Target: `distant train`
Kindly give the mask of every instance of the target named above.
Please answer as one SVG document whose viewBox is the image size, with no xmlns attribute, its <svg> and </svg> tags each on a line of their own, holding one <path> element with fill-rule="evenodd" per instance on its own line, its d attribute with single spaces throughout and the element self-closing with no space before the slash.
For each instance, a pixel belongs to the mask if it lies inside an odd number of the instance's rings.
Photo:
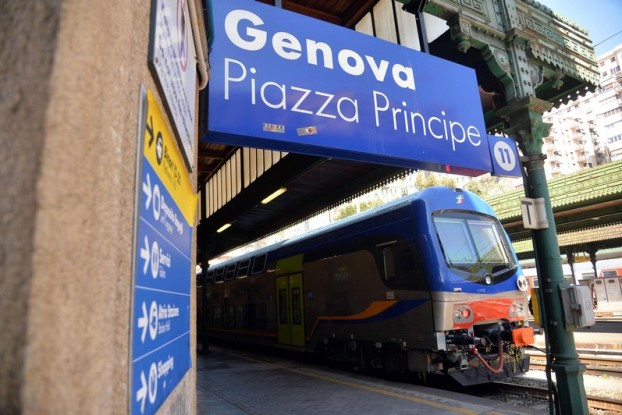
<svg viewBox="0 0 622 415">
<path fill-rule="evenodd" d="M 528 283 L 522 273 L 506 233 L 489 206 L 479 197 L 467 191 L 437 187 L 429 189 L 308 233 L 215 265 L 206 274 L 202 285 L 206 288 L 208 337 L 272 345 L 279 347 L 317 353 L 334 362 L 346 363 L 361 369 L 380 369 L 390 373 L 417 372 L 423 379 L 430 373 L 447 374 L 464 385 L 483 383 L 528 371 L 530 362 L 523 349 L 534 341 L 533 330 L 526 324 Z"/>
</svg>

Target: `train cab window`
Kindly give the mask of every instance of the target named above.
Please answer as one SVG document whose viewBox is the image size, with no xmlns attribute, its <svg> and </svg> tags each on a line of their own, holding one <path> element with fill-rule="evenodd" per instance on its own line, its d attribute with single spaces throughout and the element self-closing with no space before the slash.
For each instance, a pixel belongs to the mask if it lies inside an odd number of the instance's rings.
<svg viewBox="0 0 622 415">
<path fill-rule="evenodd" d="M 254 257 L 253 262 L 252 270 L 252 274 L 255 274 L 263 272 L 265 270 L 267 258 L 267 254 L 265 254 L 258 256 Z"/>
<path fill-rule="evenodd" d="M 245 259 L 247 260 L 240 261 L 237 274 L 237 278 L 245 278 L 247 277 L 249 273 L 250 263 L 250 259 Z"/>
<path fill-rule="evenodd" d="M 226 267 L 225 276 L 225 280 L 230 280 L 234 278 L 237 265 L 238 264 L 231 264 Z"/>
<path fill-rule="evenodd" d="M 500 282 L 510 277 L 515 273 L 517 266 L 501 225 L 494 217 L 459 211 L 442 211 L 434 214 L 433 219 L 440 244 L 447 266 L 459 272 L 464 273 L 465 277 L 471 279 L 472 276 L 490 276 L 485 278 L 480 278 L 482 282 L 488 279 L 492 278 L 494 282 Z"/>
<path fill-rule="evenodd" d="M 225 267 L 215 270 L 214 279 L 214 283 L 221 283 L 225 280 L 223 279 L 224 275 Z"/>
</svg>

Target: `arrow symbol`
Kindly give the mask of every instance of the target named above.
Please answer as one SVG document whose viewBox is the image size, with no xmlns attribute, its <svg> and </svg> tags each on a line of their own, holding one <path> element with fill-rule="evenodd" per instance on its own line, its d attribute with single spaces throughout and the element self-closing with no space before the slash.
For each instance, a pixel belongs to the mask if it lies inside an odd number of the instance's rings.
<svg viewBox="0 0 622 415">
<path fill-rule="evenodd" d="M 136 396 L 136 401 L 141 402 L 141 413 L 144 413 L 145 404 L 147 395 L 147 384 L 144 372 L 142 370 L 141 373 L 141 388 L 137 391 Z"/>
<path fill-rule="evenodd" d="M 139 329 L 142 328 L 141 340 L 144 344 L 147 329 L 149 321 L 149 317 L 148 316 L 145 302 L 142 303 L 142 308 L 143 316 L 138 319 L 138 325 Z"/>
<path fill-rule="evenodd" d="M 147 235 L 146 237 L 145 235 L 144 241 L 145 243 L 145 247 L 140 249 L 140 254 L 141 258 L 145 261 L 143 268 L 143 273 L 146 274 L 149 265 L 150 259 L 150 252 Z"/>
<path fill-rule="evenodd" d="M 147 183 L 143 182 L 142 190 L 146 195 L 146 199 L 145 206 L 148 210 L 151 201 L 152 195 L 150 180 L 150 176 L 147 172 L 146 178 L 146 182 Z"/>
</svg>

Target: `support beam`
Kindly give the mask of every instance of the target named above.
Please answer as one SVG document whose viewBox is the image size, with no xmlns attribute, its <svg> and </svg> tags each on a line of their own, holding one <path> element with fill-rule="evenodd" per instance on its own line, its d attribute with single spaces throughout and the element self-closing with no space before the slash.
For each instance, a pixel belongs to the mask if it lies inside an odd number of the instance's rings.
<svg viewBox="0 0 622 415">
<path fill-rule="evenodd" d="M 544 199 L 549 228 L 532 230 L 533 243 L 545 318 L 543 320 L 547 340 L 550 344 L 551 367 L 556 375 L 560 413 L 571 415 L 587 415 L 588 411 L 586 394 L 582 375 L 585 371 L 585 366 L 579 362 L 572 330 L 566 329 L 560 293 L 560 286 L 565 283 L 556 229 L 544 167 L 544 156 L 542 152 L 543 137 L 548 134 L 550 125 L 542 121 L 542 113 L 551 108 L 551 104 L 534 97 L 527 97 L 516 101 L 500 110 L 499 114 L 506 122 L 505 132 L 516 139 L 523 154 L 525 192 L 527 197 Z"/>
</svg>

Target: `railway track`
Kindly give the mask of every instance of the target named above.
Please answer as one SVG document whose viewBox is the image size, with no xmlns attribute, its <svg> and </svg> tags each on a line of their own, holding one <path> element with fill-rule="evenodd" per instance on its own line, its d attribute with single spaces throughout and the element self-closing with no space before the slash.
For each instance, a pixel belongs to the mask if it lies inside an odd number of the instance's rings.
<svg viewBox="0 0 622 415">
<path fill-rule="evenodd" d="M 499 392 L 508 395 L 515 395 L 523 399 L 527 397 L 531 399 L 537 399 L 548 400 L 548 388 L 544 386 L 525 385 L 501 382 L 495 382 Z M 616 412 L 622 414 L 622 400 L 614 399 L 605 397 L 591 396 L 587 396 L 587 401 L 589 409 L 595 409 L 605 411 Z"/>
<path fill-rule="evenodd" d="M 585 374 L 597 376 L 601 376 L 622 377 L 622 355 L 617 353 L 606 356 L 597 356 L 585 354 L 582 354 L 578 357 L 580 362 L 586 365 L 586 370 Z M 546 370 L 546 357 L 541 352 L 530 352 L 530 369 L 535 370 Z"/>
<path fill-rule="evenodd" d="M 618 352 L 617 353 L 597 354 L 591 351 L 581 350 L 579 353 L 579 361 L 587 366 L 584 374 L 604 378 L 622 378 L 622 354 Z M 520 399 L 539 399 L 547 401 L 549 395 L 548 386 L 545 380 L 539 379 L 525 379 L 519 380 L 515 378 L 510 382 L 495 382 L 499 394 L 516 396 Z M 607 414 L 614 413 L 622 414 L 622 400 L 606 396 L 597 396 L 593 394 L 588 394 L 587 399 L 589 410 L 595 410 L 606 411 Z M 535 351 L 530 351 L 530 371 L 544 371 L 546 368 L 546 358 L 543 353 Z"/>
</svg>

